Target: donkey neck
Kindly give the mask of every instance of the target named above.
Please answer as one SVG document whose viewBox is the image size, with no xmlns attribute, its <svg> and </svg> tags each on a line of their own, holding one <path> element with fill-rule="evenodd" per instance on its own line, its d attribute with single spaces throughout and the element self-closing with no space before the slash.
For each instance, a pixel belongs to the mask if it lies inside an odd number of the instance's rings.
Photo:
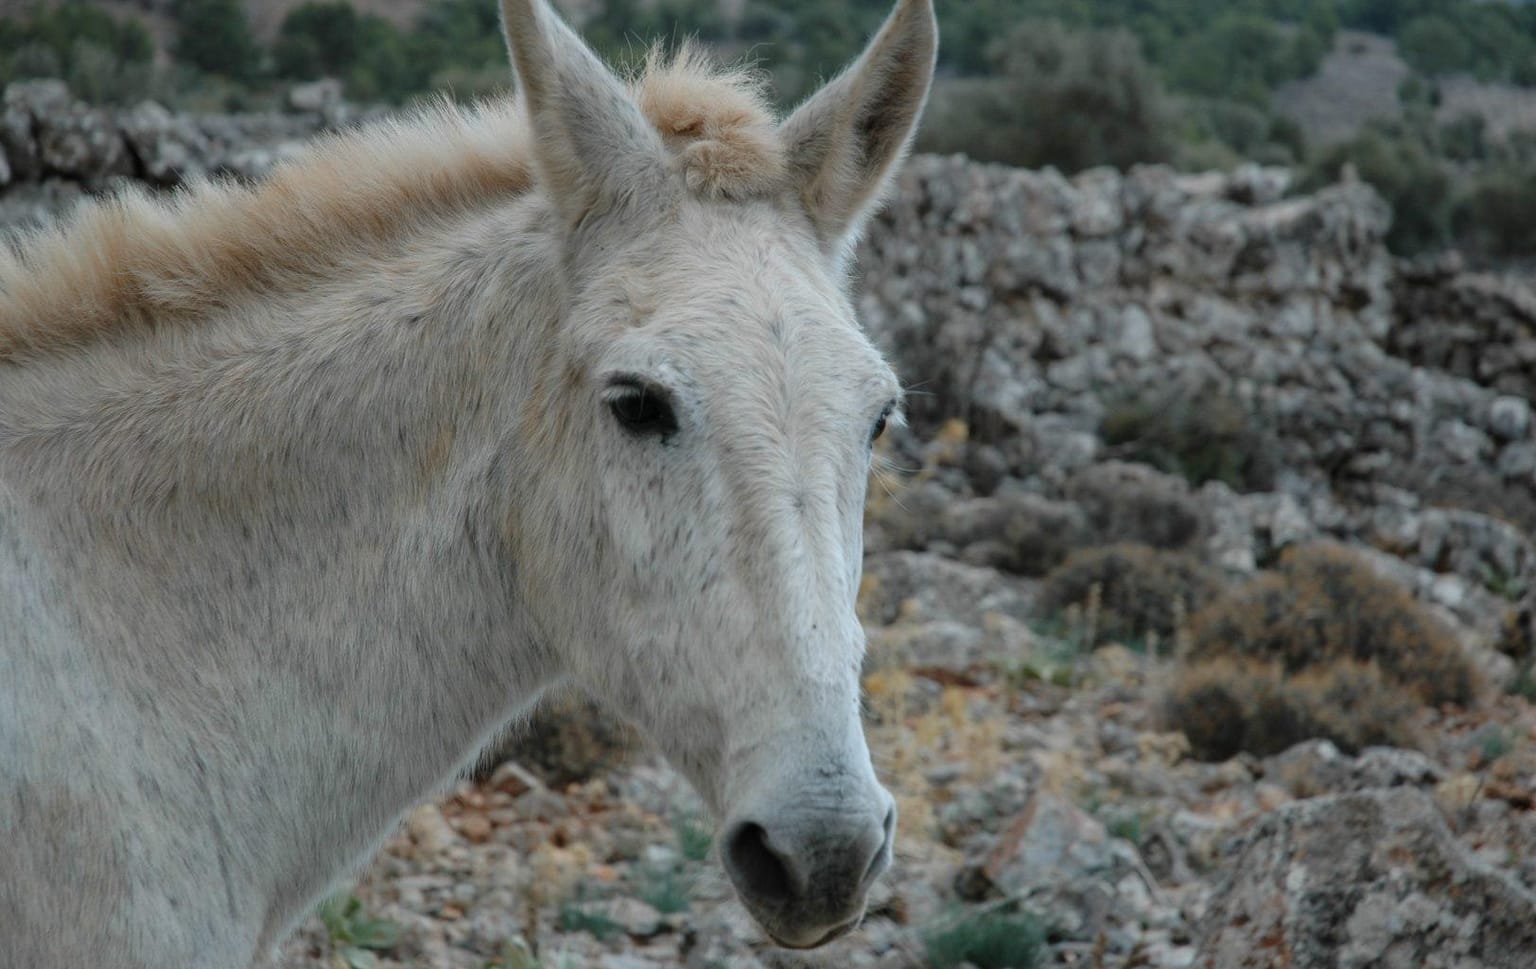
<svg viewBox="0 0 1536 969">
<path fill-rule="evenodd" d="M 525 201 L 413 241 L 410 255 L 361 263 L 323 287 L 237 308 L 200 324 L 23 364 L 0 364 L 0 502 L 13 496 L 44 594 L 69 616 L 71 658 L 128 700 L 149 744 L 180 760 L 197 756 L 251 815 L 243 830 L 269 833 L 231 866 L 303 893 L 310 873 L 335 871 L 336 855 L 362 852 L 393 815 L 433 787 L 556 673 L 515 597 L 516 567 L 498 527 L 516 488 L 517 441 L 508 440 L 537 339 L 559 311 L 548 280 L 559 278 Z"/>
</svg>

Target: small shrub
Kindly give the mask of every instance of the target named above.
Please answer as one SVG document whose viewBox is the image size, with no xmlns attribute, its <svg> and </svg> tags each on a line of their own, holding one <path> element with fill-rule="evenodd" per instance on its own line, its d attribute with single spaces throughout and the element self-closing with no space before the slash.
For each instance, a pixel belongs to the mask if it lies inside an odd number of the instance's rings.
<svg viewBox="0 0 1536 969">
<path fill-rule="evenodd" d="M 362 903 L 357 897 L 347 893 L 340 893 L 323 902 L 316 913 L 325 927 L 333 952 L 351 969 L 374 969 L 377 965 L 377 952 L 390 950 L 400 942 L 401 926 L 390 920 L 369 918 L 363 910 Z"/>
<path fill-rule="evenodd" d="M 1536 661 L 1536 588 L 1527 588 L 1519 600 L 1506 607 L 1499 637 L 1496 646 L 1499 651 L 1527 669 Z"/>
<path fill-rule="evenodd" d="M 1471 47 L 1464 33 L 1454 23 L 1442 16 L 1432 14 L 1416 17 L 1402 26 L 1397 37 L 1399 50 L 1404 60 L 1419 73 L 1431 76 L 1444 75 L 1467 69 L 1471 60 Z"/>
<path fill-rule="evenodd" d="M 1193 492 L 1185 479 L 1158 470 L 1147 465 L 1112 460 L 1095 463 L 1074 474 L 1066 483 L 1064 489 L 1066 498 L 1081 509 L 1100 542 L 1130 542 L 1165 549 L 1183 548 L 1199 542 L 1213 527 L 1209 503 Z M 1079 541 L 1072 548 L 1096 543 Z"/>
<path fill-rule="evenodd" d="M 1248 748 L 1251 723 L 1260 709 L 1273 705 L 1279 692 L 1280 673 L 1275 665 L 1223 658 L 1183 668 L 1163 699 L 1163 717 L 1170 727 L 1183 731 L 1189 742 L 1192 756 L 1202 760 L 1221 762 Z"/>
<path fill-rule="evenodd" d="M 1531 226 L 1536 223 L 1536 166 L 1499 168 L 1474 180 L 1469 188 L 1454 204 L 1450 218 L 1458 241 L 1474 251 L 1498 258 L 1521 258 L 1536 254 L 1536 243 L 1532 237 Z"/>
<path fill-rule="evenodd" d="M 1226 654 L 1279 664 L 1288 674 L 1341 660 L 1376 664 L 1382 673 L 1422 703 L 1471 705 L 1482 686 L 1475 666 L 1463 650 L 1454 632 L 1399 585 L 1379 575 L 1362 557 L 1340 546 L 1322 543 L 1286 550 L 1277 573 L 1264 573 L 1192 616 L 1190 659 L 1209 659 Z"/>
<path fill-rule="evenodd" d="M 1517 696 L 1536 704 L 1536 663 L 1527 663 L 1521 667 L 1507 687 L 1506 692 L 1513 696 Z"/>
<path fill-rule="evenodd" d="M 173 11 L 177 25 L 175 51 L 178 60 L 206 72 L 238 80 L 248 80 L 256 73 L 260 55 L 253 37 L 245 9 L 237 0 L 174 0 Z"/>
<path fill-rule="evenodd" d="M 663 915 L 688 911 L 692 901 L 693 879 L 690 875 L 670 866 L 659 867 L 649 866 L 641 869 L 634 884 L 635 896 Z"/>
<path fill-rule="evenodd" d="M 1178 474 L 1194 485 L 1217 479 L 1240 491 L 1264 491 L 1272 489 L 1275 472 L 1276 437 L 1261 415 L 1227 388 L 1176 382 L 1169 390 L 1146 389 L 1110 405 L 1100 425 L 1100 435 L 1117 458 L 1149 464 L 1169 474 Z"/>
<path fill-rule="evenodd" d="M 691 815 L 679 815 L 674 821 L 673 825 L 680 852 L 687 861 L 702 862 L 708 857 L 713 841 L 713 834 L 709 827 Z"/>
<path fill-rule="evenodd" d="M 1025 913 L 1008 913 L 996 909 L 952 916 L 924 934 L 923 938 L 930 965 L 935 969 L 949 969 L 967 963 L 980 969 L 1034 969 L 1039 965 L 1045 936 L 1041 922 Z"/>
<path fill-rule="evenodd" d="M 1347 165 L 1352 167 L 1361 179 L 1374 187 L 1392 207 L 1393 219 L 1386 241 L 1394 253 L 1411 254 L 1442 246 L 1449 240 L 1453 184 L 1445 166 L 1415 132 L 1377 125 L 1368 126 L 1351 140 L 1318 153 L 1299 189 L 1307 191 L 1336 180 Z"/>
<path fill-rule="evenodd" d="M 498 955 L 484 964 L 480 969 L 577 969 L 581 964 L 574 954 L 562 950 L 542 959 L 535 954 L 532 948 L 523 937 L 518 936 L 504 943 Z"/>
<path fill-rule="evenodd" d="M 290 10 L 284 18 L 273 46 L 275 65 L 280 76 L 306 79 L 324 75 L 341 76 L 349 70 L 358 57 L 359 19 L 356 11 L 348 0 L 311 0 Z"/>
<path fill-rule="evenodd" d="M 1313 737 L 1327 739 L 1349 753 L 1374 745 L 1413 747 L 1419 741 L 1412 725 L 1417 706 L 1373 664 L 1343 660 L 1288 676 L 1279 664 L 1242 658 L 1222 657 L 1186 666 L 1164 698 L 1162 712 L 1167 724 L 1184 732 L 1196 759 L 1222 761 L 1244 751 L 1260 756 L 1272 755 Z"/>
<path fill-rule="evenodd" d="M 579 932 L 586 932 L 599 941 L 604 941 L 622 932 L 622 926 L 602 913 L 589 910 L 576 899 L 565 903 L 560 907 L 558 923 L 561 930 L 568 933 Z"/>
<path fill-rule="evenodd" d="M 1504 756 L 1515 748 L 1507 728 L 1497 723 L 1489 723 L 1479 730 L 1475 736 L 1481 758 L 1486 762 L 1492 762 Z"/>
<path fill-rule="evenodd" d="M 1106 829 L 1109 834 L 1139 846 L 1146 835 L 1146 816 L 1142 811 L 1116 813 L 1106 819 L 1105 824 Z"/>
<path fill-rule="evenodd" d="M 1284 744 L 1269 748 L 1273 753 L 1309 737 L 1323 737 L 1331 740 L 1344 751 L 1355 753 L 1370 746 L 1418 747 L 1419 738 L 1414 728 L 1414 718 L 1420 706 L 1374 664 L 1342 660 L 1316 669 L 1306 670 L 1285 681 L 1283 692 L 1298 713 L 1298 718 L 1307 728 L 1307 737 L 1285 738 Z"/>
<path fill-rule="evenodd" d="M 1073 606 L 1086 611 L 1097 589 L 1097 613 L 1093 645 L 1114 641 L 1124 643 L 1144 642 L 1149 633 L 1164 641 L 1172 640 L 1181 621 L 1216 598 L 1225 588 L 1219 573 L 1191 555 L 1130 543 L 1077 551 L 1043 580 L 1038 604 L 1048 613 L 1060 613 Z"/>
</svg>

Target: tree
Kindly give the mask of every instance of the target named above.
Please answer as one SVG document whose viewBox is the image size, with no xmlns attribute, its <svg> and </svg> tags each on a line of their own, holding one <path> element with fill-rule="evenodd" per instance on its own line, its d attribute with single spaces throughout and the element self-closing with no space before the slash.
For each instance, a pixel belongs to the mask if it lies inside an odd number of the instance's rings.
<svg viewBox="0 0 1536 969">
<path fill-rule="evenodd" d="M 1453 223 L 1459 240 L 1475 251 L 1495 257 L 1511 258 L 1536 256 L 1536 235 L 1531 231 L 1536 222 L 1536 164 L 1523 170 L 1515 169 L 1500 171 L 1479 178 L 1465 197 L 1458 201 L 1453 216 Z"/>
<path fill-rule="evenodd" d="M 1399 50 L 1406 62 L 1418 72 L 1432 76 L 1437 76 L 1469 69 L 1472 49 L 1458 27 L 1445 18 L 1437 15 L 1416 17 L 1404 26 L 1398 37 Z"/>
<path fill-rule="evenodd" d="M 1136 163 L 1168 160 L 1172 153 L 1170 115 L 1157 75 L 1141 56 L 1135 38 L 1123 31 L 1072 31 L 1054 22 L 1027 22 L 1016 27 L 993 51 L 993 64 L 1001 78 L 995 81 L 973 82 L 941 91 L 924 130 L 922 147 L 928 150 L 964 151 L 979 159 L 1036 167 L 1052 165 L 1070 172 L 1105 164 L 1124 168 Z"/>
<path fill-rule="evenodd" d="M 1386 241 L 1394 252 L 1408 254 L 1442 246 L 1450 239 L 1452 184 L 1443 164 L 1429 152 L 1422 139 L 1410 131 L 1373 125 L 1350 141 L 1330 149 L 1314 163 L 1308 181 L 1314 185 L 1335 180 L 1346 164 L 1351 165 L 1362 179 L 1377 189 L 1392 207 L 1394 219 Z"/>
<path fill-rule="evenodd" d="M 127 92 L 118 89 L 128 72 L 146 76 L 154 43 L 142 22 L 136 18 L 115 19 L 100 8 L 77 0 L 70 0 L 54 8 L 34 7 L 26 19 L 0 18 L 0 84 L 13 77 L 62 77 L 86 83 L 74 90 L 95 100 L 111 100 Z"/>
<path fill-rule="evenodd" d="M 281 24 L 273 50 L 276 69 L 282 77 L 311 78 L 323 75 L 341 76 L 351 69 L 358 56 L 360 35 L 358 14 L 347 0 L 323 0 L 306 3 L 291 10 Z"/>
<path fill-rule="evenodd" d="M 1321 44 L 1314 32 L 1305 29 L 1286 31 L 1276 21 L 1253 15 L 1234 14 L 1221 17 L 1208 28 L 1188 38 L 1180 55 L 1167 66 L 1170 83 L 1177 90 L 1209 97 L 1237 98 L 1258 105 L 1267 104 L 1271 89 L 1279 82 L 1312 72 L 1320 61 L 1322 54 Z"/>
<path fill-rule="evenodd" d="M 259 65 L 258 54 L 243 6 L 238 0 L 176 0 L 174 9 L 177 31 L 175 54 L 180 61 L 204 71 L 244 81 L 254 76 Z"/>
</svg>

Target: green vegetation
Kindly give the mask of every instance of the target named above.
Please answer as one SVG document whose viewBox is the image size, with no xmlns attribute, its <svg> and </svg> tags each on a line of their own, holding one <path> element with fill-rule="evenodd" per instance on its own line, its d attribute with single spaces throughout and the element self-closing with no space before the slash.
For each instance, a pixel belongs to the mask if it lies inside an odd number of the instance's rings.
<svg viewBox="0 0 1536 969">
<path fill-rule="evenodd" d="M 1169 136 L 1172 115 L 1158 78 L 1142 57 L 1133 36 L 1123 31 L 1074 32 L 1054 22 L 1023 22 L 992 52 L 993 78 L 940 87 L 919 147 L 941 153 L 963 151 L 976 158 L 1032 167 L 1051 165 L 1074 171 L 1102 164 L 1126 167 L 1139 162 L 1171 160 L 1175 147 Z"/>
<path fill-rule="evenodd" d="M 580 964 L 574 955 L 566 952 L 559 952 L 546 959 L 541 959 L 533 950 L 526 940 L 519 936 L 504 943 L 497 956 L 483 965 L 482 969 L 576 969 Z"/>
<path fill-rule="evenodd" d="M 930 965 L 936 969 L 946 969 L 967 964 L 983 969 L 1033 969 L 1040 964 L 1045 932 L 1039 920 L 1028 914 L 1007 912 L 1005 908 L 994 906 L 980 911 L 960 912 L 945 918 L 922 935 Z"/>
<path fill-rule="evenodd" d="M 1536 254 L 1536 131 L 1490 133 L 1475 117 L 1448 122 L 1435 116 L 1440 78 L 1463 74 L 1490 82 L 1536 87 L 1536 3 L 1451 0 L 969 0 L 941 5 L 941 73 L 919 142 L 925 150 L 964 152 L 982 160 L 1074 170 L 1167 161 L 1186 168 L 1229 167 L 1246 160 L 1301 167 L 1310 186 L 1335 180 L 1347 164 L 1386 195 L 1397 213 L 1389 244 L 1403 254 L 1454 244 L 1478 259 L 1527 259 Z M 351 100 L 401 103 L 437 90 L 466 100 L 504 90 L 510 83 L 494 0 L 428 0 L 406 27 L 356 9 L 350 0 L 311 0 L 289 11 L 269 45 L 254 40 L 242 0 L 172 0 L 174 67 L 153 67 L 151 35 L 132 14 L 110 15 L 86 0 L 67 0 L 52 9 L 40 3 L 0 21 L 0 81 L 58 75 L 87 100 L 124 103 L 150 96 L 209 107 L 242 108 L 268 100 L 278 83 L 327 76 L 341 78 Z M 581 24 L 589 41 L 609 60 L 633 67 L 652 40 L 697 37 L 728 59 L 752 60 L 769 75 L 783 104 L 795 103 L 854 55 L 888 10 L 888 0 L 598 0 Z M 1342 146 L 1309 146 L 1300 128 L 1272 108 L 1278 86 L 1314 73 L 1343 27 L 1390 36 L 1414 72 L 1402 88 L 1403 117 L 1367 128 Z"/>
<path fill-rule="evenodd" d="M 695 816 L 687 814 L 680 814 L 674 820 L 673 825 L 680 852 L 687 861 L 702 862 L 708 857 L 713 843 L 713 831 Z"/>
<path fill-rule="evenodd" d="M 141 92 L 147 89 L 154 44 L 142 22 L 131 18 L 115 19 L 94 5 L 76 0 L 70 0 L 56 7 L 34 9 L 27 17 L 16 19 L 0 18 L 0 82 L 27 77 L 61 77 L 81 96 L 94 101 L 109 102 L 117 100 L 122 91 Z"/>
<path fill-rule="evenodd" d="M 392 949 L 400 941 L 401 927 L 392 921 L 367 917 L 359 898 L 347 893 L 340 893 L 326 900 L 316 911 L 326 930 L 333 952 L 349 969 L 374 969 L 378 964 L 377 953 Z"/>
<path fill-rule="evenodd" d="M 642 866 L 639 870 L 633 886 L 635 896 L 663 915 L 687 911 L 691 905 L 694 880 L 691 874 L 674 866 Z"/>
<path fill-rule="evenodd" d="M 1503 724 L 1489 723 L 1478 730 L 1474 737 L 1478 745 L 1478 751 L 1483 760 L 1489 762 L 1499 759 L 1514 749 L 1514 743 L 1507 728 Z"/>
<path fill-rule="evenodd" d="M 238 81 L 247 81 L 254 78 L 259 67 L 260 53 L 251 34 L 242 0 L 176 0 L 174 10 L 177 22 L 177 31 L 174 52 L 178 60 L 196 69 Z"/>
<path fill-rule="evenodd" d="M 602 913 L 589 910 L 577 901 L 569 901 L 561 906 L 559 916 L 559 928 L 565 932 L 586 932 L 601 942 L 620 933 L 622 929 L 620 925 Z"/>
</svg>

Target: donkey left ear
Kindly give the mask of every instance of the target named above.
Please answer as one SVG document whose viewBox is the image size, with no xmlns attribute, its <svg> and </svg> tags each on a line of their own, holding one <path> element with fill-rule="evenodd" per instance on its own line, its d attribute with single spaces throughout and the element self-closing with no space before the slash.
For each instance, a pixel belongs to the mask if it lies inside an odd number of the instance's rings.
<svg viewBox="0 0 1536 969">
<path fill-rule="evenodd" d="M 659 137 L 623 85 L 574 32 L 564 24 L 544 0 L 501 0 L 503 25 L 521 95 L 527 110 L 535 144 L 535 156 L 541 176 L 547 181 L 552 198 L 573 225 L 603 203 L 646 195 L 645 189 L 664 177 L 664 150 Z"/>
<path fill-rule="evenodd" d="M 839 262 L 856 241 L 871 209 L 889 182 L 895 166 L 909 147 L 932 80 L 937 48 L 937 29 L 931 0 L 901 0 L 858 60 L 820 90 L 783 122 L 781 132 L 788 151 L 793 179 L 828 256 Z"/>
</svg>

